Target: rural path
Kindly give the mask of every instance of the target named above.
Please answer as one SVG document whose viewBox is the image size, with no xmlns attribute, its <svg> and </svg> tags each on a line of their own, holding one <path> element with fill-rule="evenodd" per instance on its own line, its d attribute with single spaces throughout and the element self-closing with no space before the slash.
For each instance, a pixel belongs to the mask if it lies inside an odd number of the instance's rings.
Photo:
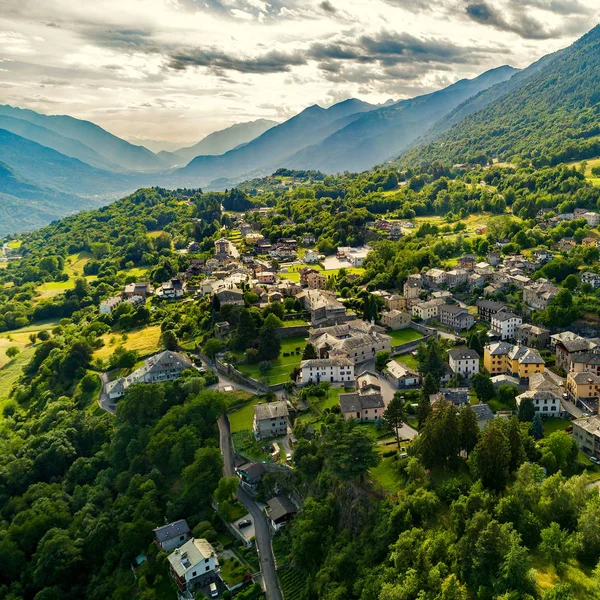
<svg viewBox="0 0 600 600">
<path fill-rule="evenodd" d="M 263 511 L 245 490 L 239 486 L 237 493 L 237 498 L 247 509 L 253 520 L 255 528 L 255 538 L 259 556 L 260 568 L 266 593 L 266 600 L 284 600 L 279 584 L 271 543 L 271 531 Z M 228 477 L 235 475 L 232 443 L 228 415 L 224 415 L 219 418 L 218 422 L 220 437 L 220 444 L 224 465 L 224 474 Z"/>
</svg>

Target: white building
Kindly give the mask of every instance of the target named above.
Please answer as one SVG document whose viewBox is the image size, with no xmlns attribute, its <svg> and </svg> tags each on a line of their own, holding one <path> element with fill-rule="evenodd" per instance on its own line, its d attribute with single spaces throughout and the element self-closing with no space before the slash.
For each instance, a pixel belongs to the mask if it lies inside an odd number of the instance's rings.
<svg viewBox="0 0 600 600">
<path fill-rule="evenodd" d="M 347 358 L 329 358 L 327 359 L 313 359 L 302 361 L 300 365 L 302 384 L 317 384 L 321 382 L 337 383 L 354 382 L 354 360 Z"/>
<path fill-rule="evenodd" d="M 591 284 L 594 289 L 600 288 L 600 274 L 587 271 L 581 274 L 581 283 L 587 283 Z"/>
<path fill-rule="evenodd" d="M 319 258 L 318 254 L 315 250 L 309 249 L 305 252 L 304 257 L 303 261 L 307 264 L 315 264 L 319 262 Z"/>
<path fill-rule="evenodd" d="M 257 403 L 254 408 L 253 431 L 257 440 L 285 435 L 287 434 L 288 426 L 288 419 L 289 413 L 286 401 L 276 401 L 269 403 Z"/>
<path fill-rule="evenodd" d="M 586 220 L 589 226 L 593 228 L 598 226 L 599 224 L 600 226 L 600 213 L 589 212 L 585 212 L 583 216 Z"/>
<path fill-rule="evenodd" d="M 419 385 L 420 380 L 420 376 L 406 365 L 391 359 L 386 365 L 386 368 L 383 373 L 387 380 L 398 389 L 415 387 Z"/>
<path fill-rule="evenodd" d="M 523 321 L 522 317 L 510 312 L 500 311 L 491 316 L 491 331 L 503 340 L 514 340 Z"/>
<path fill-rule="evenodd" d="M 517 408 L 525 398 L 531 398 L 535 408 L 535 412 L 539 414 L 543 417 L 558 417 L 562 413 L 560 396 L 550 391 L 540 391 L 530 390 L 516 397 Z"/>
<path fill-rule="evenodd" d="M 480 355 L 476 351 L 465 347 L 461 347 L 459 348 L 455 348 L 448 351 L 449 359 L 449 366 L 453 373 L 469 378 L 479 372 Z"/>
<path fill-rule="evenodd" d="M 111 314 L 114 309 L 122 302 L 122 296 L 115 296 L 105 300 L 100 303 L 99 310 L 100 314 Z"/>
<path fill-rule="evenodd" d="M 182 519 L 161 527 L 153 529 L 156 543 L 167 553 L 185 544 L 191 536 L 190 530 L 187 522 L 183 519 Z"/>
<path fill-rule="evenodd" d="M 203 587 L 217 580 L 219 564 L 216 552 L 210 543 L 204 539 L 192 539 L 187 542 L 168 556 L 172 577 L 181 591 L 190 591 L 197 587 Z"/>
<path fill-rule="evenodd" d="M 175 379 L 180 376 L 183 371 L 195 367 L 189 358 L 181 353 L 169 351 L 164 351 L 146 359 L 145 364 L 134 371 L 129 375 L 108 383 L 105 389 L 110 399 L 116 399 L 124 395 L 127 388 L 133 384 L 142 383 L 157 383 Z"/>
</svg>

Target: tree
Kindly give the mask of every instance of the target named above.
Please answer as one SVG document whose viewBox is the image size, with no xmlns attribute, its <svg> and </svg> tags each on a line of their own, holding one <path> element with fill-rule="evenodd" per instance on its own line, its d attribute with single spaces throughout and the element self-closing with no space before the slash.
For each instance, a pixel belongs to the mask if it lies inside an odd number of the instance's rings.
<svg viewBox="0 0 600 600">
<path fill-rule="evenodd" d="M 446 578 L 442 583 L 440 600 L 467 600 L 468 598 L 467 590 L 463 583 L 462 585 L 454 573 L 452 573 L 446 577 Z"/>
<path fill-rule="evenodd" d="M 561 529 L 558 523 L 552 522 L 549 527 L 541 530 L 541 540 L 539 548 L 544 555 L 553 565 L 558 573 L 567 561 L 574 556 L 575 547 L 572 539 L 568 532 Z"/>
<path fill-rule="evenodd" d="M 493 384 L 489 375 L 481 372 L 474 374 L 471 381 L 474 390 L 480 402 L 487 402 L 494 398 L 495 394 L 495 389 Z"/>
<path fill-rule="evenodd" d="M 457 420 L 457 409 L 450 403 L 442 400 L 437 403 L 435 408 L 427 418 L 420 433 L 418 446 L 422 463 L 428 468 L 448 466 L 450 460 L 458 455 L 459 443 Z"/>
<path fill-rule="evenodd" d="M 565 279 L 562 284 L 563 287 L 571 291 L 574 291 L 577 287 L 579 283 L 578 279 L 577 279 L 576 275 L 572 274 L 569 274 Z"/>
<path fill-rule="evenodd" d="M 176 335 L 173 330 L 168 329 L 163 332 L 161 336 L 161 342 L 165 349 L 172 351 L 176 351 L 178 348 L 178 340 Z"/>
<path fill-rule="evenodd" d="M 7 348 L 5 352 L 6 356 L 10 359 L 12 359 L 16 357 L 20 352 L 19 348 L 15 346 L 10 346 L 12 347 Z"/>
<path fill-rule="evenodd" d="M 533 419 L 531 430 L 531 433 L 536 440 L 539 440 L 543 438 L 543 426 L 541 417 L 539 413 L 536 413 Z"/>
<path fill-rule="evenodd" d="M 308 360 L 317 359 L 318 357 L 316 350 L 313 344 L 309 342 L 310 343 L 307 343 L 304 349 L 302 359 L 304 360 Z"/>
<path fill-rule="evenodd" d="M 396 436 L 398 447 L 400 446 L 399 428 L 405 423 L 406 419 L 404 408 L 404 401 L 399 393 L 395 393 L 394 396 L 383 413 L 383 419 L 388 426 L 393 430 Z"/>
<path fill-rule="evenodd" d="M 520 422 L 532 422 L 534 418 L 536 413 L 534 404 L 532 398 L 526 397 L 521 399 L 518 407 L 518 411 L 517 415 Z"/>
<path fill-rule="evenodd" d="M 233 345 L 238 350 L 244 350 L 252 346 L 257 337 L 258 332 L 257 331 L 256 323 L 249 309 L 245 308 L 240 311 L 238 320 L 237 331 L 236 335 L 234 336 Z"/>
<path fill-rule="evenodd" d="M 545 445 L 552 453 L 556 461 L 557 469 L 564 469 L 571 461 L 576 459 L 578 451 L 578 447 L 576 441 L 569 436 L 567 432 L 563 431 L 555 431 L 545 441 Z"/>
<path fill-rule="evenodd" d="M 417 351 L 418 371 L 425 378 L 427 374 L 431 374 L 438 386 L 441 379 L 445 372 L 445 366 L 446 362 L 444 353 L 439 342 L 435 337 L 430 337 L 426 344 L 420 344 Z"/>
<path fill-rule="evenodd" d="M 485 487 L 498 491 L 504 488 L 508 480 L 510 459 L 510 446 L 500 419 L 494 419 L 486 425 L 478 442 L 469 458 L 469 466 L 474 477 L 481 480 Z"/>
<path fill-rule="evenodd" d="M 269 361 L 263 361 L 259 363 L 258 368 L 261 375 L 265 376 L 272 370 L 273 366 L 273 364 Z"/>
<path fill-rule="evenodd" d="M 460 408 L 458 412 L 458 417 L 457 421 L 458 431 L 459 448 L 467 454 L 467 456 L 473 451 L 480 437 L 480 430 L 475 411 L 468 405 Z"/>
<path fill-rule="evenodd" d="M 390 356 L 390 355 L 389 351 L 381 351 L 376 353 L 376 369 L 380 371 L 382 371 L 389 360 Z"/>
<path fill-rule="evenodd" d="M 339 417 L 328 429 L 323 442 L 328 467 L 333 476 L 341 480 L 346 481 L 358 478 L 362 479 L 369 469 L 377 465 L 380 459 L 379 455 L 375 450 L 375 443 L 370 434 L 361 429 L 355 420 L 345 421 Z"/>
<path fill-rule="evenodd" d="M 424 378 L 419 401 L 418 403 L 417 410 L 418 426 L 421 428 L 430 414 L 431 414 L 431 407 L 430 396 L 438 392 L 439 390 L 439 386 L 433 374 L 431 373 L 427 373 Z"/>
<path fill-rule="evenodd" d="M 258 351 L 261 359 L 269 361 L 277 359 L 281 351 L 281 341 L 278 335 L 278 330 L 281 325 L 280 319 L 271 313 L 266 318 L 260 331 Z"/>
<path fill-rule="evenodd" d="M 239 480 L 237 476 L 233 476 L 231 477 L 222 477 L 219 481 L 217 488 L 214 495 L 217 503 L 228 502 L 234 499 L 239 484 Z"/>
<path fill-rule="evenodd" d="M 204 344 L 204 351 L 208 357 L 214 360 L 216 356 L 223 348 L 223 343 L 219 340 L 215 338 L 209 338 Z"/>
</svg>

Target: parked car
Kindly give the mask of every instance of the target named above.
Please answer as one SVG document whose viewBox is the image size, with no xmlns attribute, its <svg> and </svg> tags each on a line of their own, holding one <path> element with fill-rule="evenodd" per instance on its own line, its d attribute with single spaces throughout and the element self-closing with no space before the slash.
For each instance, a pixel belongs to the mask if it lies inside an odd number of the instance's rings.
<svg viewBox="0 0 600 600">
<path fill-rule="evenodd" d="M 590 461 L 591 461 L 596 464 L 600 465 L 600 459 L 597 458 L 592 456 L 591 458 L 590 456 Z"/>
<path fill-rule="evenodd" d="M 286 454 L 286 461 L 291 462 L 292 458 L 292 454 L 289 452 L 287 453 Z"/>
<path fill-rule="evenodd" d="M 244 528 L 249 526 L 252 524 L 250 519 L 244 519 L 238 523 L 238 527 L 240 528 Z"/>
</svg>

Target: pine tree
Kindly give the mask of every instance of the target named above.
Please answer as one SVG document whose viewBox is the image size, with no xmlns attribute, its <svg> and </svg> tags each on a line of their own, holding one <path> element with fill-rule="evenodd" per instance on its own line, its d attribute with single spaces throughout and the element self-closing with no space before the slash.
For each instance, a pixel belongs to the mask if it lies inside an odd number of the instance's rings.
<svg viewBox="0 0 600 600">
<path fill-rule="evenodd" d="M 401 396 L 397 392 L 388 405 L 383 414 L 383 419 L 386 423 L 394 432 L 396 436 L 398 447 L 400 446 L 400 439 L 398 429 L 405 423 L 406 419 L 404 408 L 404 402 Z"/>
<path fill-rule="evenodd" d="M 281 342 L 277 334 L 280 323 L 280 321 L 275 315 L 271 313 L 266 318 L 260 332 L 259 341 L 259 358 L 262 360 L 274 360 L 278 358 L 281 351 Z"/>
<path fill-rule="evenodd" d="M 309 360 L 316 359 L 318 358 L 316 350 L 313 344 L 309 343 L 307 343 L 303 352 L 302 360 Z"/>
<path fill-rule="evenodd" d="M 533 436 L 537 441 L 543 438 L 543 426 L 541 416 L 537 412 L 533 419 L 531 431 Z"/>
</svg>

